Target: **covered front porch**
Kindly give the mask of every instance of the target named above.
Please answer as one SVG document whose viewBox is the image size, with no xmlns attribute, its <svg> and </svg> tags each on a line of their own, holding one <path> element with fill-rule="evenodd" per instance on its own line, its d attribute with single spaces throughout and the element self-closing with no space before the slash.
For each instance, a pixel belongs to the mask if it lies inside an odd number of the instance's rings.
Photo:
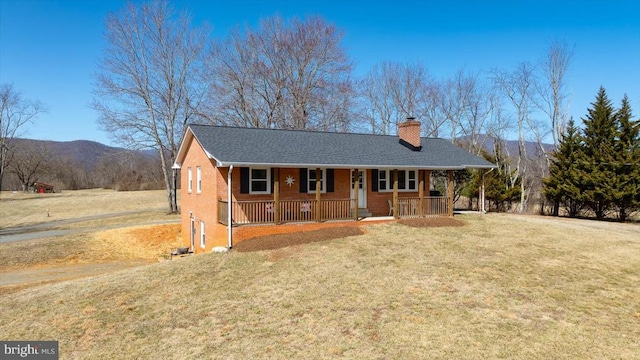
<svg viewBox="0 0 640 360">
<path fill-rule="evenodd" d="M 350 191 L 341 191 L 340 194 L 348 194 L 349 198 L 336 198 L 321 191 L 322 186 L 317 186 L 308 194 L 297 199 L 289 197 L 284 200 L 281 195 L 280 174 L 282 169 L 273 168 L 273 196 L 268 199 L 248 200 L 231 192 L 232 186 L 228 186 L 230 203 L 227 199 L 219 199 L 217 203 L 218 222 L 225 225 L 272 224 L 276 225 L 288 223 L 319 222 L 342 220 L 351 220 L 358 221 L 364 218 L 391 216 L 395 218 L 414 218 L 436 216 L 453 217 L 453 170 L 447 170 L 446 195 L 442 195 L 437 191 L 431 191 L 431 170 L 411 170 L 412 181 L 416 181 L 410 191 L 401 192 L 402 185 L 399 173 L 405 171 L 396 169 L 388 170 L 389 178 L 389 185 L 386 192 L 377 192 L 373 196 L 366 179 L 375 171 L 374 177 L 376 192 L 379 184 L 377 179 L 379 169 L 343 169 L 351 180 Z M 322 184 L 324 172 L 319 168 L 314 170 L 315 184 Z M 375 197 L 375 210 L 372 214 L 368 209 L 366 200 L 368 196 Z M 336 187 L 349 188 L 349 180 L 336 183 Z M 232 171 L 228 171 L 228 185 L 233 184 Z M 309 197 L 314 194 L 314 198 Z"/>
</svg>

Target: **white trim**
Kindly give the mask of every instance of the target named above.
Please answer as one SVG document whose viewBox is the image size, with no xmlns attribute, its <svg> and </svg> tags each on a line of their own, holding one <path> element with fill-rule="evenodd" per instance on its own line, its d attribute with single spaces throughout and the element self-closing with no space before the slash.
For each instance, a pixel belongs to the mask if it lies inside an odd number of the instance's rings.
<svg viewBox="0 0 640 360">
<path fill-rule="evenodd" d="M 205 224 L 205 222 L 201 220 L 200 223 L 200 245 L 203 250 L 206 246 Z"/>
<path fill-rule="evenodd" d="M 495 165 L 491 166 L 464 165 L 456 166 L 442 166 L 420 165 L 405 165 L 396 165 L 346 164 L 321 164 L 289 163 L 265 163 L 217 161 L 217 167 L 227 167 L 231 165 L 241 167 L 268 167 L 291 168 L 319 168 L 348 169 L 358 168 L 363 169 L 373 169 L 388 170 L 399 169 L 399 166 L 410 166 L 410 169 L 441 170 L 453 170 L 476 169 L 485 169 L 498 168 Z"/>
<path fill-rule="evenodd" d="M 191 144 L 191 140 L 195 140 L 201 148 L 205 153 L 208 158 L 216 161 L 218 167 L 228 167 L 230 164 L 221 165 L 224 164 L 204 148 L 199 140 L 189 126 L 186 130 L 177 153 L 175 162 L 172 166 L 173 169 L 182 169 L 182 164 L 186 156 L 188 150 L 188 146 Z"/>
<path fill-rule="evenodd" d="M 317 168 L 307 168 L 307 193 L 313 194 L 317 191 L 315 189 L 311 190 L 311 186 L 310 185 L 312 180 L 315 184 L 316 179 L 315 176 L 311 177 L 311 171 L 315 172 Z M 327 173 L 325 168 L 320 168 L 321 175 L 320 179 L 321 183 L 321 193 L 324 194 L 326 193 L 326 175 Z"/>
<path fill-rule="evenodd" d="M 249 194 L 271 194 L 271 168 L 257 167 L 249 168 Z M 266 178 L 264 179 L 260 178 L 255 180 L 261 182 L 266 181 L 266 191 L 253 191 L 253 184 L 254 181 L 253 176 L 253 170 L 264 170 L 266 174 Z"/>
<path fill-rule="evenodd" d="M 193 175 L 192 168 L 190 167 L 188 167 L 188 193 L 192 193 L 193 189 Z"/>
<path fill-rule="evenodd" d="M 398 192 L 417 192 L 419 188 L 419 181 L 418 176 L 419 170 L 410 168 L 408 169 L 398 169 L 397 168 L 398 172 L 402 171 L 406 172 L 405 183 L 405 188 L 401 189 L 399 185 Z M 381 190 L 380 186 L 380 176 L 378 173 L 378 192 L 393 192 L 393 169 L 376 169 L 379 171 L 384 171 L 385 173 L 386 188 Z M 409 172 L 413 172 L 415 177 L 412 179 L 414 182 L 415 188 L 411 189 L 409 186 L 410 181 L 409 176 Z M 400 186 L 400 180 L 399 183 Z"/>
<path fill-rule="evenodd" d="M 197 166 L 196 169 L 196 186 L 197 190 L 196 191 L 197 193 L 201 193 L 202 191 L 202 168 L 201 166 Z"/>
<path fill-rule="evenodd" d="M 359 169 L 359 172 L 362 172 L 362 181 L 361 183 L 362 189 L 357 189 L 360 191 L 358 195 L 358 200 L 359 202 L 358 207 L 367 208 L 367 169 Z M 354 189 L 354 185 L 353 180 L 355 180 L 354 175 L 354 169 L 351 169 L 350 174 L 350 199 L 355 199 Z"/>
<path fill-rule="evenodd" d="M 195 224 L 195 218 L 191 217 L 190 218 L 190 249 L 192 252 L 195 251 L 195 236 L 196 231 Z"/>
</svg>

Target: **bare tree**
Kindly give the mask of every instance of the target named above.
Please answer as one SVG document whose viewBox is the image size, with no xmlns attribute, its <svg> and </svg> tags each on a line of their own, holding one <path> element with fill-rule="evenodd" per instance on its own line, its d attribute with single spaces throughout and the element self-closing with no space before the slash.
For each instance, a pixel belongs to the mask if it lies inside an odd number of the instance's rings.
<svg viewBox="0 0 640 360">
<path fill-rule="evenodd" d="M 162 175 L 157 164 L 157 159 L 143 152 L 124 150 L 124 151 L 112 154 L 108 154 L 99 158 L 93 171 L 93 176 L 98 185 L 104 188 L 110 188 L 118 190 L 137 190 L 162 189 Z"/>
<path fill-rule="evenodd" d="M 48 169 L 49 169 L 48 177 L 55 180 L 54 182 L 58 184 L 62 188 L 69 190 L 78 190 L 82 189 L 93 188 L 95 185 L 89 175 L 89 170 L 78 161 L 67 156 L 63 156 L 61 157 L 51 158 L 47 160 L 49 163 Z"/>
<path fill-rule="evenodd" d="M 518 154 L 516 168 L 515 178 L 522 178 L 520 185 L 520 198 L 519 211 L 524 212 L 527 208 L 526 202 L 528 191 L 531 188 L 526 184 L 527 174 L 527 151 L 525 135 L 526 129 L 535 130 L 531 117 L 531 105 L 535 82 L 534 67 L 527 63 L 522 63 L 510 72 L 497 70 L 493 70 L 494 80 L 495 82 L 509 101 L 515 111 L 518 135 Z"/>
<path fill-rule="evenodd" d="M 541 81 L 538 82 L 536 88 L 538 95 L 536 102 L 536 106 L 548 116 L 550 124 L 549 125 L 553 141 L 553 145 L 557 148 L 559 140 L 564 132 L 567 121 L 568 113 L 568 108 L 567 99 L 569 95 L 566 86 L 566 76 L 574 55 L 574 49 L 569 47 L 567 43 L 562 41 L 557 40 L 551 42 L 543 57 L 539 63 L 539 70 L 541 74 Z"/>
<path fill-rule="evenodd" d="M 282 104 L 285 82 L 284 75 L 280 68 L 271 65 L 269 59 L 276 56 L 273 44 L 256 36 L 248 28 L 246 37 L 237 29 L 232 31 L 229 37 L 217 45 L 212 51 L 208 62 L 210 65 L 209 78 L 213 82 L 210 105 L 203 109 L 203 114 L 212 123 L 246 127 L 269 128 L 275 127 L 279 117 L 283 116 Z"/>
<path fill-rule="evenodd" d="M 326 23 L 322 18 L 315 16 L 302 20 L 295 18 L 286 23 L 279 15 L 262 20 L 257 31 L 247 27 L 242 33 L 235 29 L 228 38 L 217 46 L 210 59 L 210 72 L 213 85 L 211 108 L 206 109 L 205 113 L 211 123 L 251 127 L 298 129 L 341 130 L 347 127 L 351 119 L 350 112 L 353 95 L 350 76 L 353 66 L 341 45 L 342 33 L 333 25 Z"/>
<path fill-rule="evenodd" d="M 465 74 L 463 69 L 459 69 L 453 77 L 446 80 L 443 84 L 443 88 L 440 100 L 440 110 L 449 128 L 449 135 L 452 142 L 456 140 L 460 132 L 459 128 L 462 126 L 462 119 L 465 115 L 465 111 L 467 107 L 470 88 L 468 78 Z"/>
<path fill-rule="evenodd" d="M 177 152 L 184 125 L 194 120 L 197 114 L 197 109 L 204 97 L 206 86 L 202 81 L 202 59 L 207 43 L 208 27 L 191 29 L 189 16 L 182 14 L 177 16 L 165 0 L 140 5 L 128 4 L 120 13 L 108 15 L 105 36 L 107 46 L 100 62 L 94 90 L 96 96 L 92 106 L 99 114 L 99 124 L 114 137 L 116 141 L 128 148 L 152 148 L 158 150 L 171 213 L 178 211 L 175 185 L 176 173 L 170 169 Z"/>
<path fill-rule="evenodd" d="M 373 134 L 390 134 L 393 128 L 392 124 L 396 123 L 399 119 L 398 110 L 395 103 L 394 93 L 393 89 L 395 85 L 395 76 L 393 73 L 392 65 L 388 63 L 376 64 L 360 82 L 359 86 L 364 103 L 364 112 Z"/>
<path fill-rule="evenodd" d="M 448 82 L 456 87 L 451 93 L 458 94 L 453 99 L 459 99 L 462 103 L 449 106 L 454 109 L 455 116 L 450 116 L 450 121 L 455 121 L 456 123 L 452 125 L 454 140 L 462 140 L 466 145 L 467 149 L 477 155 L 480 155 L 484 147 L 488 134 L 499 127 L 498 121 L 499 117 L 499 101 L 493 87 L 488 84 L 484 83 L 478 74 L 465 74 L 461 71 L 456 74 L 455 81 Z"/>
<path fill-rule="evenodd" d="M 12 149 L 13 153 L 13 160 L 7 169 L 17 177 L 20 182 L 23 191 L 27 191 L 32 187 L 33 183 L 49 173 L 51 169 L 50 164 L 50 160 L 46 146 L 42 144 L 30 142 L 20 142 Z"/>
<path fill-rule="evenodd" d="M 374 66 L 370 72 L 360 81 L 360 92 L 368 122 L 373 133 L 388 134 L 394 132 L 398 124 L 408 117 L 415 117 L 423 121 L 422 131 L 424 135 L 437 136 L 442 120 L 437 105 L 440 98 L 440 85 L 429 75 L 425 66 L 420 63 L 410 64 L 384 62 Z"/>
<path fill-rule="evenodd" d="M 13 144 L 14 139 L 21 136 L 26 125 L 40 114 L 47 111 L 45 105 L 39 101 L 28 100 L 23 97 L 22 93 L 14 88 L 13 84 L 0 84 L 0 188 L 1 190 L 5 171 L 10 163 L 10 159 L 14 145 Z"/>
</svg>

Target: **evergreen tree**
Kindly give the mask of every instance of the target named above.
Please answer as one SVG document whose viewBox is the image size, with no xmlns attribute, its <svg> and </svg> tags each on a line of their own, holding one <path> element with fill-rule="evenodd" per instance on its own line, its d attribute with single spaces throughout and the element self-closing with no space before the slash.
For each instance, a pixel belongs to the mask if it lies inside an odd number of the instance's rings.
<svg viewBox="0 0 640 360">
<path fill-rule="evenodd" d="M 572 118 L 568 124 L 566 131 L 561 137 L 558 148 L 551 154 L 552 158 L 549 169 L 550 175 L 543 180 L 544 191 L 547 198 L 554 203 L 553 215 L 558 216 L 560 203 L 564 205 L 570 217 L 574 217 L 578 215 L 583 205 L 583 201 L 581 191 L 581 180 L 578 164 L 585 162 L 585 158 L 582 141 L 579 131 Z"/>
<path fill-rule="evenodd" d="M 493 171 L 487 172 L 477 172 L 474 181 L 479 188 L 484 174 L 485 192 L 485 198 L 489 203 L 489 207 L 493 206 L 499 212 L 509 210 L 514 202 L 519 202 L 521 193 L 520 191 L 521 177 L 514 178 L 516 172 L 509 169 L 509 159 L 504 157 L 499 141 L 496 141 L 494 151 L 495 155 L 491 155 L 482 150 L 482 154 L 485 159 L 495 164 L 499 167 Z"/>
<path fill-rule="evenodd" d="M 581 187 L 583 191 L 582 196 L 587 206 L 593 210 L 597 219 L 603 219 L 611 207 L 614 200 L 615 183 L 611 180 L 616 176 L 615 166 L 616 158 L 616 137 L 618 133 L 616 125 L 616 117 L 611 102 L 607 97 L 605 89 L 601 87 L 596 98 L 583 121 L 585 126 L 583 134 L 585 161 L 581 162 L 579 172 L 583 179 Z"/>
<path fill-rule="evenodd" d="M 618 128 L 615 169 L 616 173 L 613 201 L 618 211 L 618 217 L 621 221 L 625 221 L 630 213 L 640 209 L 640 120 L 632 120 L 632 111 L 626 94 L 622 100 L 620 109 L 616 112 L 616 121 Z"/>
</svg>

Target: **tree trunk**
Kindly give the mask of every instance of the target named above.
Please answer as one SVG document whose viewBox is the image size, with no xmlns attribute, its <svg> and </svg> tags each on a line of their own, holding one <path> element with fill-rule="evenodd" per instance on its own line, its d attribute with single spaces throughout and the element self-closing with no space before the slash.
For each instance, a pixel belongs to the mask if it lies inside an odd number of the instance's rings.
<svg viewBox="0 0 640 360">
<path fill-rule="evenodd" d="M 169 213 L 173 214 L 178 212 L 175 193 L 176 190 L 174 186 L 175 182 L 173 179 L 176 175 L 174 171 L 167 166 L 166 157 L 163 151 L 161 146 L 159 146 L 160 155 L 164 182 L 167 194 L 168 201 L 169 207 Z M 168 175 L 170 170 L 174 174 Z"/>
</svg>

